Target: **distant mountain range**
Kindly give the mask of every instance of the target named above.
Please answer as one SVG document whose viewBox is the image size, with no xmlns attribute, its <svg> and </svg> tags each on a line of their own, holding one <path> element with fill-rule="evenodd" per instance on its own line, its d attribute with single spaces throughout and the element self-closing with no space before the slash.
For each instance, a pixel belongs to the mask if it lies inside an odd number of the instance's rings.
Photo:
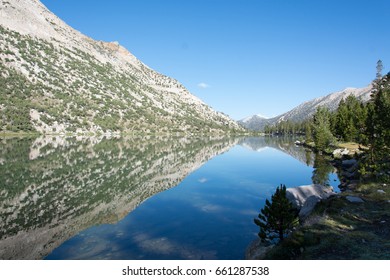
<svg viewBox="0 0 390 280">
<path fill-rule="evenodd" d="M 298 122 L 307 119 L 313 115 L 316 111 L 319 106 L 325 107 L 332 111 L 336 110 L 341 100 L 345 98 L 350 95 L 353 95 L 364 102 L 367 102 L 370 98 L 372 88 L 372 84 L 364 88 L 347 88 L 341 91 L 335 92 L 328 95 L 311 100 L 303 103 L 298 106 L 287 112 L 272 118 L 266 118 L 259 115 L 254 115 L 246 118 L 239 121 L 239 123 L 246 128 L 251 130 L 255 130 L 262 131 L 266 125 L 273 125 L 278 123 L 282 121 L 289 120 L 294 122 Z"/>
<path fill-rule="evenodd" d="M 156 72 L 144 64 L 117 42 L 106 42 L 96 41 L 71 28 L 51 12 L 39 0 L 8 0 L 0 2 L 0 115 L 0 132 L 8 131 L 17 132 L 21 131 L 47 133 L 117 133 L 122 132 L 139 134 L 148 133 L 217 133 L 235 131 L 245 131 L 237 123 L 224 114 L 215 111 L 192 94 L 176 80 Z"/>
</svg>

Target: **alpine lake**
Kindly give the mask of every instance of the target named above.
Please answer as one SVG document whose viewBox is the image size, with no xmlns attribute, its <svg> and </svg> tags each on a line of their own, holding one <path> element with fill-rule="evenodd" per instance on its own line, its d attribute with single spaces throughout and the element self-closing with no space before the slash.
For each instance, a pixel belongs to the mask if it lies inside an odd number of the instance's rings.
<svg viewBox="0 0 390 280">
<path fill-rule="evenodd" d="M 256 238 L 259 229 L 253 222 L 266 201 L 280 184 L 285 184 L 287 188 L 316 183 L 331 184 L 337 192 L 339 181 L 334 169 L 327 161 L 300 146 L 296 146 L 293 138 L 261 137 L 193 137 L 189 138 L 173 137 L 79 137 L 39 136 L 41 137 L 0 137 L 0 259 L 116 259 L 140 260 L 183 259 L 244 259 L 246 247 Z"/>
</svg>

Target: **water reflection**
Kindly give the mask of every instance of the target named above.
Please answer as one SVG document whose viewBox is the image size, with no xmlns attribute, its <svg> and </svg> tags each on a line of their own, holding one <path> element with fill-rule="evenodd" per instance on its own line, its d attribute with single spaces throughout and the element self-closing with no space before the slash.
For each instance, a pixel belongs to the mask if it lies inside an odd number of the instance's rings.
<svg viewBox="0 0 390 280">
<path fill-rule="evenodd" d="M 324 156 L 316 153 L 313 166 L 314 168 L 313 173 L 312 180 L 314 184 L 329 185 L 331 184 L 330 179 L 331 181 L 330 174 L 334 174 L 336 172 L 335 167 L 330 164 L 328 159 Z M 338 187 L 336 190 L 338 191 Z"/>
<path fill-rule="evenodd" d="M 283 152 L 289 155 L 303 163 L 304 163 L 308 166 L 313 166 L 314 154 L 309 150 L 295 144 L 294 138 L 290 137 L 247 137 L 249 138 L 244 138 L 240 140 L 239 144 L 249 149 L 256 151 L 261 151 L 267 148 L 272 148 Z"/>
<path fill-rule="evenodd" d="M 189 174 L 211 158 L 226 151 L 236 143 L 234 139 L 214 138 L 187 139 L 149 138 L 120 138 L 88 137 L 71 138 L 55 137 L 40 137 L 36 139 L 1 139 L 0 170 L 1 185 L 0 192 L 0 259 L 40 259 L 69 238 L 82 230 L 97 224 L 109 224 L 116 223 L 145 200 L 157 193 L 175 186 Z"/>
<path fill-rule="evenodd" d="M 157 138 L 81 137 L 75 138 L 53 137 L 41 137 L 34 139 L 1 139 L 0 162 L 0 259 L 27 259 L 56 258 L 97 259 L 234 259 L 241 258 L 246 245 L 256 236 L 257 231 L 252 222 L 258 211 L 259 201 L 270 197 L 277 185 L 284 183 L 291 187 L 310 183 L 313 170 L 307 166 L 308 161 L 318 167 L 314 155 L 285 138 Z"/>
</svg>

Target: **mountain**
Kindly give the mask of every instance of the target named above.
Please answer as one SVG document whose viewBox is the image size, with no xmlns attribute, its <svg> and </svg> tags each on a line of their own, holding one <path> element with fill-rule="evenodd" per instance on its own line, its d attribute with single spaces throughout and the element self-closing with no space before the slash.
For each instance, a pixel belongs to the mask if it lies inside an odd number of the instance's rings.
<svg viewBox="0 0 390 280">
<path fill-rule="evenodd" d="M 370 85 L 364 88 L 347 88 L 341 91 L 335 92 L 328 95 L 311 100 L 303 103 L 289 111 L 285 113 L 269 119 L 256 117 L 256 115 L 239 121 L 240 124 L 245 127 L 252 130 L 263 130 L 266 125 L 273 125 L 283 121 L 289 120 L 293 122 L 299 122 L 309 118 L 314 114 L 319 106 L 326 107 L 332 111 L 336 110 L 341 100 L 345 98 L 350 95 L 353 95 L 364 102 L 367 102 L 370 98 L 371 92 L 373 87 L 370 83 Z"/>
<path fill-rule="evenodd" d="M 154 71 L 140 61 L 117 42 L 106 42 L 96 41 L 73 29 L 52 13 L 39 0 L 8 0 L 0 2 L 0 109 L 2 117 L 0 121 L 0 131 L 30 131 L 44 133 L 110 133 L 123 132 L 136 134 L 147 133 L 216 133 L 230 131 L 243 131 L 242 127 L 225 115 L 215 111 L 192 94 L 176 80 Z"/>
<path fill-rule="evenodd" d="M 260 114 L 258 114 L 256 115 L 250 116 L 248 117 L 238 121 L 238 123 L 244 127 L 248 128 L 252 130 L 260 130 L 263 128 L 262 125 L 263 123 L 267 123 L 269 119 L 270 118 L 265 117 Z"/>
</svg>

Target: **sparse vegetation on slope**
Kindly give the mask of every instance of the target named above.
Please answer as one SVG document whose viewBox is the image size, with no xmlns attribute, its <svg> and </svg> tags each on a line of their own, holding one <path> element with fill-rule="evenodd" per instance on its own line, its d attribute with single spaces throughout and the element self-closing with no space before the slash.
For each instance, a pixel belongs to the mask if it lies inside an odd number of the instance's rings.
<svg viewBox="0 0 390 280">
<path fill-rule="evenodd" d="M 135 134 L 178 133 L 189 133 L 203 134 L 239 131 L 244 131 L 236 123 L 224 115 L 216 112 L 192 95 L 175 80 L 157 73 L 142 64 L 134 65 L 128 63 L 121 67 L 109 62 L 104 63 L 92 55 L 75 47 L 70 47 L 55 40 L 49 41 L 28 35 L 24 35 L 0 25 L 1 38 L 0 43 L 0 110 L 3 116 L 0 121 L 0 131 L 9 132 L 70 133 L 105 133 L 122 132 Z M 109 56 L 119 50 L 108 44 L 89 40 L 99 54 Z"/>
</svg>

